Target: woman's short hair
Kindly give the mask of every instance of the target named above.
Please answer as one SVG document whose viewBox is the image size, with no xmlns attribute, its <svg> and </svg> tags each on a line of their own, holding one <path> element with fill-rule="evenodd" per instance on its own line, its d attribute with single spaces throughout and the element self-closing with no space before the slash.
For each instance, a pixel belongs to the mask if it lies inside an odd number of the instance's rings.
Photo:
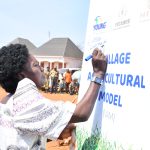
<svg viewBox="0 0 150 150">
<path fill-rule="evenodd" d="M 19 81 L 19 76 L 17 75 L 23 71 L 24 67 L 28 60 L 29 54 L 28 50 L 26 46 L 21 44 L 10 44 L 12 45 L 5 46 L 0 49 L 0 85 L 4 88 L 6 92 L 10 93 L 14 93 L 15 92 Z"/>
</svg>

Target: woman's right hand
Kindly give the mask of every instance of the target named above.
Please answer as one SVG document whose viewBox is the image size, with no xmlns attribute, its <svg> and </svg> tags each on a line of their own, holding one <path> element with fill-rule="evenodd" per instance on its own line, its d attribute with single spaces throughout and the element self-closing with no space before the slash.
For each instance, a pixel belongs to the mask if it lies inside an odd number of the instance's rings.
<svg viewBox="0 0 150 150">
<path fill-rule="evenodd" d="M 91 114 L 95 104 L 99 91 L 101 84 L 97 84 L 96 82 L 91 82 L 87 90 L 82 98 L 77 105 L 72 117 L 70 121 L 70 123 L 75 123 L 80 122 L 87 121 Z M 97 49 L 94 49 L 92 56 L 92 62 L 94 74 L 94 76 L 99 78 L 103 80 L 106 72 L 107 66 L 107 60 L 105 55 L 100 50 L 96 48 Z"/>
<path fill-rule="evenodd" d="M 93 67 L 94 75 L 95 76 L 102 78 L 104 78 L 105 72 L 106 74 L 107 65 L 107 61 L 106 57 L 102 52 L 100 49 L 96 48 L 96 50 L 95 48 L 92 54 L 93 58 L 92 56 L 92 63 Z"/>
</svg>

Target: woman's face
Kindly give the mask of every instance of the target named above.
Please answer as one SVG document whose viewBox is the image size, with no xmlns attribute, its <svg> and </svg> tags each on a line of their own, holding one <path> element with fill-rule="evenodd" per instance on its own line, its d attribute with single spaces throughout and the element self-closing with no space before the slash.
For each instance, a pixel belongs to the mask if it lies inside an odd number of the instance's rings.
<svg viewBox="0 0 150 150">
<path fill-rule="evenodd" d="M 25 66 L 23 72 L 22 72 L 25 77 L 30 79 L 35 83 L 37 87 L 40 87 L 44 85 L 45 81 L 45 77 L 41 67 L 39 66 L 39 62 L 36 60 L 34 56 L 30 55 L 29 56 L 28 61 Z"/>
</svg>

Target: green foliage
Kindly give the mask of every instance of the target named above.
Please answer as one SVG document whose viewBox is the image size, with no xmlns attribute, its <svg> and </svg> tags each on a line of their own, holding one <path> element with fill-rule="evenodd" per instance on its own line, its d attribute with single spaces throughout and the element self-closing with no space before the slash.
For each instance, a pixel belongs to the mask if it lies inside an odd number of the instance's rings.
<svg viewBox="0 0 150 150">
<path fill-rule="evenodd" d="M 99 131 L 97 127 L 96 127 L 94 131 L 93 130 L 92 135 L 87 134 L 89 133 L 84 129 L 86 128 L 77 128 L 76 132 L 77 134 L 77 144 L 78 150 L 132 150 L 132 149 L 131 145 L 128 149 L 123 148 L 123 146 L 118 144 L 119 143 L 114 142 L 111 142 L 106 139 L 107 138 L 102 137 L 102 135 L 100 131 Z"/>
</svg>

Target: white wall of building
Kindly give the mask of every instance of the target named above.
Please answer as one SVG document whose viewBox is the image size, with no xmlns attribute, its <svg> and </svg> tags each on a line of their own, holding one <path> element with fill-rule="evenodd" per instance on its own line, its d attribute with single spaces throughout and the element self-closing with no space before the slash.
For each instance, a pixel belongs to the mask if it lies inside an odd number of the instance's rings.
<svg viewBox="0 0 150 150">
<path fill-rule="evenodd" d="M 82 65 L 82 60 L 80 59 L 78 59 L 66 57 L 65 58 L 61 56 L 52 56 L 54 57 L 46 56 L 35 56 L 36 58 L 39 62 L 39 63 L 44 62 L 44 68 L 48 67 L 50 62 L 50 66 L 51 69 L 51 64 L 54 63 L 55 63 L 54 66 L 58 68 L 59 68 L 58 65 L 58 63 L 62 63 L 62 65 L 63 63 L 62 68 L 64 68 L 64 63 L 66 63 L 66 67 L 69 68 L 80 68 Z"/>
</svg>

